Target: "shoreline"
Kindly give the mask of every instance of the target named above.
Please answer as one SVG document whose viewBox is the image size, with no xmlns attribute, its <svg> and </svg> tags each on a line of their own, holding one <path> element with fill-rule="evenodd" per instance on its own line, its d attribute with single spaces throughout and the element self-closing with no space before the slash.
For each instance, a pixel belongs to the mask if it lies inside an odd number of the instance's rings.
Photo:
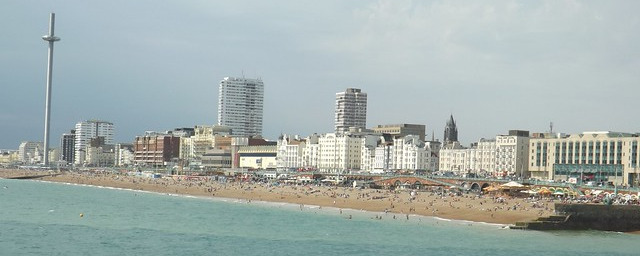
<svg viewBox="0 0 640 256">
<path fill-rule="evenodd" d="M 284 206 L 293 210 L 301 206 L 300 205 L 288 202 L 279 202 L 260 200 L 254 200 L 248 201 L 239 198 L 235 198 L 212 196 L 203 196 L 187 194 L 164 193 L 160 192 L 140 190 L 127 188 L 113 187 L 98 185 L 54 181 L 35 179 L 31 180 L 37 182 L 60 184 L 72 186 L 83 186 L 104 189 L 109 189 L 152 194 L 162 196 L 169 196 L 207 200 L 211 200 L 219 202 L 243 204 L 256 204 L 268 207 L 275 207 L 280 208 Z M 323 207 L 319 205 L 303 204 L 304 211 L 314 211 L 315 214 L 319 212 L 326 214 L 348 216 L 357 214 L 365 216 L 373 220 L 380 215 L 380 221 L 384 215 L 396 215 L 396 212 L 378 212 L 361 209 L 345 208 L 327 207 Z M 444 221 L 445 223 L 468 224 L 476 224 L 496 227 L 499 228 L 506 228 L 507 224 L 481 222 L 469 220 L 451 219 L 435 216 L 428 216 L 417 214 L 408 214 L 411 220 L 417 219 L 430 219 L 436 221 Z M 387 218 L 402 220 L 404 215 L 388 217 Z"/>
<path fill-rule="evenodd" d="M 40 178 L 36 180 L 64 183 L 90 185 L 121 189 L 128 189 L 146 192 L 150 191 L 160 193 L 212 198 L 226 198 L 230 200 L 239 200 L 289 203 L 293 205 L 313 205 L 319 207 L 332 207 L 338 209 L 350 209 L 367 211 L 373 213 L 388 213 L 398 214 L 402 217 L 414 215 L 418 216 L 433 217 L 456 221 L 468 221 L 493 225 L 511 225 L 519 221 L 530 221 L 542 216 L 553 215 L 553 201 L 531 201 L 527 199 L 502 197 L 498 198 L 468 194 L 456 195 L 452 193 L 442 193 L 434 191 L 418 191 L 416 195 L 410 195 L 410 191 L 396 191 L 369 189 L 357 189 L 342 187 L 307 185 L 282 185 L 276 186 L 265 183 L 239 182 L 221 183 L 214 181 L 190 180 L 176 180 L 169 178 L 160 178 L 156 179 L 113 174 L 74 173 L 64 172 L 59 175 Z M 0 177 L 7 177 L 38 173 L 48 173 L 23 170 L 12 170 L 0 169 Z"/>
</svg>

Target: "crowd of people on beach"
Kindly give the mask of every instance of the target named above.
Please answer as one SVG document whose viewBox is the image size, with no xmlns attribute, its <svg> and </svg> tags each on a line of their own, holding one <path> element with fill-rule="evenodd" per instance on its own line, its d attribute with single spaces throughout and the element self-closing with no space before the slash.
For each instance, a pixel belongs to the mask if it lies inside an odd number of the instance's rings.
<svg viewBox="0 0 640 256">
<path fill-rule="evenodd" d="M 235 179 L 223 176 L 171 176 L 155 177 L 136 172 L 122 173 L 84 171 L 82 172 L 66 172 L 57 179 L 50 178 L 55 181 L 102 186 L 110 186 L 153 191 L 174 194 L 191 194 L 201 196 L 230 197 L 251 200 L 276 201 L 335 207 L 340 208 L 364 209 L 388 213 L 411 214 L 466 218 L 472 219 L 481 217 L 471 215 L 486 215 L 488 219 L 501 218 L 518 213 L 524 216 L 541 216 L 554 214 L 554 203 L 602 203 L 606 200 L 613 204 L 640 204 L 636 196 L 619 194 L 610 196 L 604 193 L 597 196 L 569 197 L 540 196 L 520 197 L 507 194 L 491 193 L 492 194 L 475 193 L 438 186 L 424 187 L 419 190 L 414 190 L 355 188 L 348 186 L 340 186 L 325 184 L 292 184 L 244 179 Z"/>
</svg>

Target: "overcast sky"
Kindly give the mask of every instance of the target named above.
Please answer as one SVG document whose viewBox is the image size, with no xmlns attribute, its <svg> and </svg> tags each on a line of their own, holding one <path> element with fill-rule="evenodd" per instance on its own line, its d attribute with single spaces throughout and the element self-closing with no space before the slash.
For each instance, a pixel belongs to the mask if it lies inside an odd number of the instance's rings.
<svg viewBox="0 0 640 256">
<path fill-rule="evenodd" d="M 506 133 L 510 129 L 522 129 L 537 132 L 547 131 L 552 121 L 556 132 L 574 133 L 597 130 L 638 132 L 640 103 L 640 1 L 299 1 L 129 1 L 29 1 L 3 0 L 0 16 L 0 148 L 16 149 L 21 141 L 43 141 L 47 43 L 40 38 L 47 33 L 49 12 L 56 12 L 56 35 L 63 39 L 55 44 L 52 104 L 51 145 L 57 148 L 61 136 L 81 120 L 98 119 L 114 122 L 117 142 L 128 142 L 148 130 L 161 131 L 217 123 L 217 92 L 219 81 L 227 76 L 261 77 L 265 85 L 263 134 L 273 140 L 281 133 L 306 135 L 333 131 L 335 93 L 350 87 L 360 88 L 368 94 L 367 125 L 398 123 L 422 123 L 441 140 L 446 120 L 452 113 L 458 124 L 459 138 L 464 144 Z"/>
</svg>

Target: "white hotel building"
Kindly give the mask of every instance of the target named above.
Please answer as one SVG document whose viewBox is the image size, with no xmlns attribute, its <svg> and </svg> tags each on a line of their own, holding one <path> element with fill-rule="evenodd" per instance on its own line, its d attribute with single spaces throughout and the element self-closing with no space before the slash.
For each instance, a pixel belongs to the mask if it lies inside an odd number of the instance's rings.
<svg viewBox="0 0 640 256">
<path fill-rule="evenodd" d="M 218 125 L 226 126 L 232 129 L 233 135 L 240 136 L 257 136 L 262 134 L 263 112 L 264 85 L 261 79 L 252 79 L 244 78 L 226 77 L 219 83 L 218 114 Z"/>
<path fill-rule="evenodd" d="M 335 173 L 345 171 L 358 171 L 374 173 L 381 173 L 396 170 L 422 170 L 435 171 L 438 167 L 438 161 L 437 154 L 439 143 L 422 142 L 417 135 L 411 135 L 387 141 L 382 134 L 361 132 L 355 133 L 329 133 L 318 136 L 313 135 L 303 140 L 291 138 L 285 135 L 280 137 L 278 141 L 277 163 L 279 169 L 283 170 L 295 168 L 316 169 L 322 172 Z"/>
<path fill-rule="evenodd" d="M 320 153 L 318 169 L 325 172 L 332 172 L 330 173 L 340 172 L 344 170 L 360 170 L 362 153 L 361 148 L 363 144 L 368 145 L 375 144 L 377 141 L 377 137 L 370 135 L 357 135 L 346 133 L 347 134 L 328 133 L 322 135 L 319 139 Z"/>
<path fill-rule="evenodd" d="M 436 171 L 437 167 L 438 159 L 431 147 L 430 143 L 421 141 L 417 135 L 407 135 L 407 136 L 393 140 L 393 149 L 392 153 L 393 157 L 393 170 L 423 170 Z"/>
<path fill-rule="evenodd" d="M 497 176 L 515 175 L 516 176 L 527 176 L 528 153 L 529 135 L 527 131 L 510 130 L 508 135 L 499 135 L 494 139 L 489 140 L 483 139 L 473 144 L 471 148 L 464 148 L 457 142 L 452 144 L 446 145 L 440 152 L 439 166 L 441 171 L 452 172 L 459 175 L 467 173 L 486 174 Z"/>
<path fill-rule="evenodd" d="M 292 138 L 286 135 L 281 135 L 277 142 L 277 151 L 276 162 L 278 169 L 283 170 L 288 170 L 294 168 L 301 168 L 304 166 L 303 161 L 303 151 L 306 144 L 306 140 L 302 140 L 296 137 Z"/>
</svg>

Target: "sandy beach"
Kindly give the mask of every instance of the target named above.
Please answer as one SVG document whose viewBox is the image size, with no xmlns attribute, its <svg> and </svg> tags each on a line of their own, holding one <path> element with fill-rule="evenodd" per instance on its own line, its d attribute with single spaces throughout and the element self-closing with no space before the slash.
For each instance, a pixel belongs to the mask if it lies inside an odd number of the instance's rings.
<svg viewBox="0 0 640 256">
<path fill-rule="evenodd" d="M 533 200 L 521 198 L 510 198 L 506 196 L 481 196 L 463 193 L 459 195 L 434 189 L 413 192 L 406 190 L 397 191 L 368 189 L 357 189 L 341 187 L 308 185 L 275 185 L 271 183 L 233 182 L 222 183 L 215 181 L 165 177 L 156 179 L 143 177 L 112 174 L 104 174 L 66 172 L 57 176 L 38 178 L 47 181 L 102 186 L 176 194 L 243 199 L 248 201 L 257 200 L 329 207 L 391 213 L 386 215 L 398 218 L 405 218 L 413 214 L 451 219 L 501 224 L 513 224 L 518 221 L 526 221 L 553 214 L 553 200 Z M 43 174 L 47 172 L 20 170 L 4 170 L 0 171 L 0 178 Z"/>
</svg>

